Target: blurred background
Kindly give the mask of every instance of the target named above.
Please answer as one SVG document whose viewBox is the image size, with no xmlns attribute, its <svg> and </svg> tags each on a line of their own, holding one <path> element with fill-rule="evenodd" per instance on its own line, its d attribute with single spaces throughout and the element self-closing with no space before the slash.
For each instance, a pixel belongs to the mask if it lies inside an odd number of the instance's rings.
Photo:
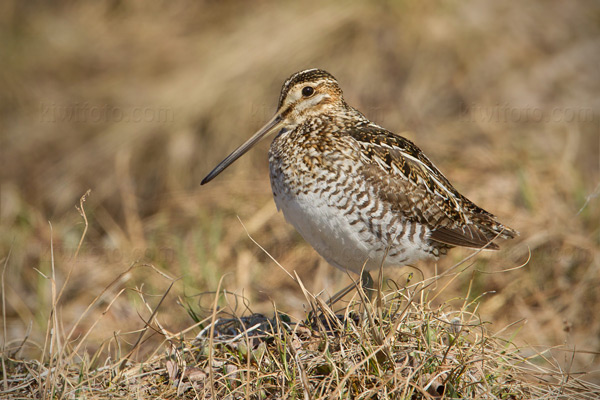
<svg viewBox="0 0 600 400">
<path fill-rule="evenodd" d="M 439 283 L 436 302 L 447 302 L 457 308 L 481 295 L 478 314 L 490 323 L 489 329 L 537 351 L 554 345 L 578 350 L 576 357 L 560 349 L 545 354 L 571 372 L 599 371 L 600 331 L 600 2 L 547 1 L 519 2 L 473 1 L 419 2 L 406 1 L 350 2 L 202 1 L 194 2 L 25 2 L 10 0 L 0 3 L 0 260 L 3 266 L 6 342 L 15 347 L 27 335 L 30 341 L 22 354 L 36 354 L 44 339 L 52 302 L 52 260 L 58 288 L 68 281 L 59 304 L 59 315 L 67 332 L 96 297 L 101 296 L 74 332 L 82 336 L 98 321 L 86 340 L 91 352 L 117 333 L 128 343 L 151 313 L 141 298 L 154 308 L 174 278 L 178 278 L 159 311 L 159 321 L 172 333 L 192 324 L 186 307 L 202 315 L 218 286 L 246 298 L 230 307 L 273 315 L 273 307 L 300 318 L 307 302 L 289 277 L 248 236 L 245 230 L 289 272 L 296 271 L 308 289 L 327 297 L 352 281 L 346 274 L 327 265 L 277 213 L 270 192 L 266 140 L 208 185 L 200 187 L 200 181 L 217 163 L 273 115 L 282 83 L 295 71 L 313 67 L 325 68 L 339 80 L 347 101 L 377 123 L 414 141 L 461 192 L 522 234 L 518 239 L 502 243 L 502 251 L 480 253 L 463 274 Z M 441 261 L 385 270 L 386 277 L 404 285 L 412 272 L 412 283 L 448 269 L 472 252 L 457 248 Z M 79 256 L 74 257 L 85 223 L 75 207 L 88 188 L 92 191 L 84 205 L 89 225 Z M 587 379 L 600 380 L 597 372 Z"/>
</svg>

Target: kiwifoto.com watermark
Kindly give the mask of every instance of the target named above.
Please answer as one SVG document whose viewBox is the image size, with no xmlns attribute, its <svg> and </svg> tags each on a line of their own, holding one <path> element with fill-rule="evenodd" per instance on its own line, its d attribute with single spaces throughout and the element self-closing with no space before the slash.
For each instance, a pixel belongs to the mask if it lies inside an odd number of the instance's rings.
<svg viewBox="0 0 600 400">
<path fill-rule="evenodd" d="M 503 104 L 497 104 L 493 106 L 474 104 L 464 105 L 461 113 L 464 120 L 471 122 L 504 123 L 518 123 L 523 122 L 546 123 L 559 123 L 592 122 L 600 120 L 600 110 L 587 107 L 560 107 L 544 108 L 532 106 L 515 107 L 507 103 Z"/>
<path fill-rule="evenodd" d="M 120 123 L 170 123 L 174 122 L 175 114 L 172 108 L 155 106 L 137 106 L 123 107 L 106 104 L 102 105 L 80 102 L 70 104 L 50 103 L 40 103 L 40 120 L 44 123 Z"/>
</svg>

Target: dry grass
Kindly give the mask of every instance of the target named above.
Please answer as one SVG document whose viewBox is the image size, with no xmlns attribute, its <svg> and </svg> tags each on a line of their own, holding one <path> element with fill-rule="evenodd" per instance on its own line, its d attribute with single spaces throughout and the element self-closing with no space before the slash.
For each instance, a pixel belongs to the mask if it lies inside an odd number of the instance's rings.
<svg viewBox="0 0 600 400">
<path fill-rule="evenodd" d="M 491 335 L 478 316 L 479 297 L 470 302 L 467 295 L 458 309 L 447 304 L 432 306 L 432 300 L 445 290 L 435 290 L 435 284 L 446 275 L 458 276 L 470 269 L 468 257 L 439 276 L 416 283 L 406 281 L 404 287 L 392 281 L 393 290 L 378 290 L 372 303 L 360 288 L 343 309 L 335 311 L 319 297 L 307 291 L 297 275 L 290 278 L 304 294 L 310 311 L 302 320 L 292 322 L 292 317 L 276 310 L 273 319 L 251 312 L 245 299 L 222 290 L 220 281 L 211 308 L 198 312 L 187 304 L 187 311 L 196 323 L 179 332 L 169 332 L 160 321 L 160 307 L 177 281 L 173 281 L 153 309 L 142 291 L 138 293 L 149 314 L 139 332 L 117 333 L 92 354 L 87 351 L 88 335 L 101 320 L 94 321 L 88 331 L 78 337 L 73 335 L 80 323 L 120 279 L 121 275 L 95 298 L 68 333 L 57 316 L 62 302 L 61 296 L 66 286 L 57 291 L 54 267 L 48 280 L 52 295 L 52 306 L 40 359 L 23 359 L 19 355 L 29 338 L 16 345 L 5 345 L 2 353 L 3 395 L 13 398 L 203 398 L 248 399 L 296 398 L 313 399 L 338 398 L 388 398 L 593 399 L 600 395 L 600 387 L 563 370 L 548 350 L 528 356 L 510 340 L 502 339 L 503 332 Z M 149 354 L 134 361 L 145 338 L 153 334 L 163 341 Z M 122 290 L 107 300 L 106 313 L 122 294 Z M 87 226 L 87 219 L 83 208 L 84 196 L 79 209 Z M 73 262 L 77 261 L 78 246 Z"/>
<path fill-rule="evenodd" d="M 199 188 L 200 179 L 224 156 L 265 121 L 274 110 L 280 85 L 292 72 L 309 67 L 326 68 L 339 79 L 348 101 L 384 127 L 411 137 L 463 193 L 521 232 L 519 239 L 504 243 L 500 252 L 478 254 L 464 273 L 444 275 L 436 281 L 435 295 L 422 290 L 423 299 L 408 302 L 406 289 L 387 291 L 388 301 L 377 312 L 409 306 L 404 322 L 419 329 L 429 320 L 437 333 L 450 328 L 441 315 L 455 313 L 465 324 L 490 321 L 486 334 L 474 327 L 466 334 L 500 368 L 517 368 L 515 356 L 560 374 L 554 383 L 574 379 L 600 383 L 600 318 L 595 311 L 600 300 L 600 104 L 598 4 L 555 1 L 507 4 L 490 1 L 408 2 L 297 4 L 285 2 L 148 3 L 84 3 L 58 2 L 48 5 L 5 0 L 0 7 L 0 260 L 3 267 L 2 389 L 25 396 L 20 388 L 46 394 L 90 390 L 118 382 L 141 383 L 139 368 L 165 368 L 158 361 L 171 342 L 164 341 L 194 323 L 190 316 L 210 316 L 219 283 L 251 312 L 272 315 L 275 308 L 302 322 L 311 299 L 250 240 L 244 229 L 288 271 L 295 271 L 310 293 L 332 293 L 352 282 L 347 275 L 326 265 L 277 214 L 270 195 L 264 142 L 208 186 Z M 440 275 L 470 254 L 458 249 L 437 264 L 385 270 L 386 278 L 403 283 L 412 274 L 411 285 Z M 372 320 L 361 320 L 343 342 L 326 338 L 352 354 L 373 354 L 374 346 L 359 350 L 352 343 L 367 332 L 393 328 L 378 327 L 376 311 Z M 200 359 L 191 332 L 177 340 L 181 360 Z M 387 374 L 393 366 L 377 359 L 383 375 L 373 375 L 372 390 L 388 390 Z M 74 208 L 88 188 L 87 226 Z M 344 377 L 333 357 L 330 372 L 315 387 Z M 425 347 L 415 333 L 407 345 L 436 353 L 442 339 Z M 212 380 L 246 395 L 246 385 L 230 384 L 213 370 Z M 279 360 L 296 359 L 271 343 L 266 350 Z M 510 360 L 500 360 L 501 339 L 510 341 Z M 413 383 L 424 390 L 433 367 Z M 397 342 L 388 342 L 385 351 L 403 353 Z M 216 358 L 226 358 L 227 346 L 216 346 Z M 114 368 L 127 355 L 131 363 L 120 370 Z M 129 386 L 131 398 L 143 387 Z M 253 372 L 273 367 L 252 364 Z M 293 329 L 273 342 L 291 338 Z M 395 340 L 407 337 L 400 327 Z M 367 377 L 357 369 L 357 383 Z"/>
</svg>

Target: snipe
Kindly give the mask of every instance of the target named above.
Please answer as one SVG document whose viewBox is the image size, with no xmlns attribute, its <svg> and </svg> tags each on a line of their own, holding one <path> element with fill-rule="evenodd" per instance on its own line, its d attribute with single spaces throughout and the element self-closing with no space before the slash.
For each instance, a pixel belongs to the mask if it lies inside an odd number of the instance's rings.
<svg viewBox="0 0 600 400">
<path fill-rule="evenodd" d="M 494 249 L 499 247 L 492 241 L 498 238 L 514 238 L 518 233 L 497 221 L 495 217 L 460 194 L 414 143 L 369 121 L 365 116 L 345 102 L 338 81 L 325 70 L 311 69 L 295 73 L 283 84 L 276 114 L 267 124 L 214 168 L 201 183 L 209 182 L 265 136 L 276 133 L 269 152 L 270 178 L 276 206 L 312 247 L 333 266 L 361 274 L 363 286 L 373 286 L 369 271 L 380 267 L 407 265 L 421 259 L 436 258 L 455 246 Z"/>
</svg>

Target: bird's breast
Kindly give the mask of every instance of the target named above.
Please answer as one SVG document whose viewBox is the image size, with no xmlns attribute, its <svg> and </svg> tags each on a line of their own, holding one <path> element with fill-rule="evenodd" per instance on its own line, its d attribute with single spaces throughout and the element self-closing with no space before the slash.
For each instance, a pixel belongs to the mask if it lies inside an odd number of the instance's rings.
<svg viewBox="0 0 600 400">
<path fill-rule="evenodd" d="M 427 251 L 422 248 L 425 244 L 412 240 L 417 237 L 424 237 L 426 233 L 416 225 L 411 225 L 380 198 L 375 187 L 365 180 L 360 171 L 363 167 L 357 150 L 350 144 L 339 144 L 336 149 L 325 143 L 318 144 L 304 143 L 302 137 L 291 144 L 285 141 L 291 140 L 282 135 L 273 142 L 269 154 L 271 184 L 275 202 L 278 209 L 312 247 L 331 264 L 339 268 L 360 272 L 364 265 L 369 269 L 378 268 L 386 256 L 385 265 L 399 265 L 422 257 Z"/>
</svg>

